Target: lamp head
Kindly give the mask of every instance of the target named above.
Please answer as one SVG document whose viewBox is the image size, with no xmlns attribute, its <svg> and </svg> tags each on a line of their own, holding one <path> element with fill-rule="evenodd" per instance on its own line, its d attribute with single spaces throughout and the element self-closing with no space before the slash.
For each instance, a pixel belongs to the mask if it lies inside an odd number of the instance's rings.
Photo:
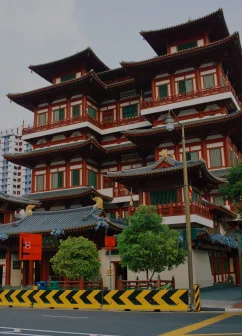
<svg viewBox="0 0 242 336">
<path fill-rule="evenodd" d="M 170 110 L 168 114 L 168 115 L 165 121 L 166 129 L 168 131 L 173 131 L 174 129 L 174 120 L 171 115 L 170 112 Z"/>
</svg>

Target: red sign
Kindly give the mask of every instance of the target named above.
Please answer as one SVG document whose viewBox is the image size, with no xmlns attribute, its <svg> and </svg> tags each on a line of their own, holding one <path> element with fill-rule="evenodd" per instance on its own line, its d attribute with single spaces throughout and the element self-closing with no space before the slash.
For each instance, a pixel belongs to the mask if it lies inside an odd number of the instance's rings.
<svg viewBox="0 0 242 336">
<path fill-rule="evenodd" d="M 116 245 L 116 240 L 114 236 L 105 236 L 105 248 L 108 250 L 114 250 Z"/>
<path fill-rule="evenodd" d="M 21 233 L 20 235 L 19 248 L 19 260 L 42 260 L 42 235 L 40 234 L 35 234 Z"/>
</svg>

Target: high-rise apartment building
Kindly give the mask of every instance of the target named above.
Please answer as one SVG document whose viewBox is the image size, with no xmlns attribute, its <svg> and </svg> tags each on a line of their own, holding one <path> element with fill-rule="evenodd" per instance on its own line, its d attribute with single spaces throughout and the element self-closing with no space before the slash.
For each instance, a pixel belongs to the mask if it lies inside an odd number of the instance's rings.
<svg viewBox="0 0 242 336">
<path fill-rule="evenodd" d="M 0 131 L 0 191 L 12 195 L 24 195 L 30 192 L 31 188 L 31 170 L 28 168 L 22 167 L 16 164 L 10 162 L 4 159 L 3 155 L 8 154 L 13 154 L 21 152 L 27 152 L 31 150 L 32 146 L 28 143 L 22 141 L 22 127 L 13 128 Z"/>
</svg>

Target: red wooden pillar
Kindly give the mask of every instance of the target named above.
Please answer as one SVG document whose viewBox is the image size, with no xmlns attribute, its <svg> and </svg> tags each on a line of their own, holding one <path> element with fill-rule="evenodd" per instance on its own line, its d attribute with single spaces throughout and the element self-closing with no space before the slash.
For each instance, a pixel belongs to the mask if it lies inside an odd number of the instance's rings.
<svg viewBox="0 0 242 336">
<path fill-rule="evenodd" d="M 143 192 L 141 192 L 143 191 L 139 192 L 139 204 L 143 204 Z"/>
<path fill-rule="evenodd" d="M 71 116 L 71 106 L 70 99 L 67 100 L 66 111 L 66 118 L 64 119 L 69 120 Z"/>
<path fill-rule="evenodd" d="M 196 80 L 196 91 L 201 91 L 201 80 L 199 68 L 196 68 L 196 74 L 195 72 Z"/>
<path fill-rule="evenodd" d="M 34 111 L 34 126 L 37 127 L 38 125 L 38 120 L 37 107 Z"/>
<path fill-rule="evenodd" d="M 206 163 L 206 165 L 208 164 L 207 159 L 207 155 L 206 146 L 205 139 L 201 139 L 201 149 L 202 157 Z"/>
<path fill-rule="evenodd" d="M 50 178 L 51 180 L 50 171 L 50 166 L 48 163 L 46 166 L 46 190 L 49 191 L 50 189 Z"/>
<path fill-rule="evenodd" d="M 116 105 L 116 119 L 118 125 L 120 122 L 120 102 L 117 102 Z"/>
<path fill-rule="evenodd" d="M 10 285 L 11 277 L 11 254 L 10 249 L 11 248 L 7 247 L 6 254 L 6 269 L 5 274 L 6 272 L 5 277 L 5 285 Z"/>
<path fill-rule="evenodd" d="M 82 164 L 82 184 L 83 186 L 87 186 L 88 181 L 87 180 L 87 163 L 86 158 L 83 157 Z"/>
<path fill-rule="evenodd" d="M 229 138 L 230 137 L 226 136 L 224 138 L 224 149 L 225 165 L 226 167 L 230 167 L 231 165 L 230 161 L 229 148 Z"/>
<path fill-rule="evenodd" d="M 144 204 L 149 205 L 150 205 L 150 192 L 145 192 L 145 195 L 146 203 Z"/>
<path fill-rule="evenodd" d="M 180 157 L 179 144 L 177 143 L 175 143 L 174 147 L 174 151 L 175 159 L 179 161 L 180 161 Z"/>
<path fill-rule="evenodd" d="M 152 89 L 152 100 L 156 100 L 156 88 L 155 81 L 153 78 L 151 83 Z"/>
<path fill-rule="evenodd" d="M 66 183 L 65 188 L 70 188 L 70 162 L 68 162 L 70 161 L 66 162 Z"/>
<path fill-rule="evenodd" d="M 86 96 L 83 96 L 82 101 L 83 99 L 82 104 L 82 114 L 84 117 L 87 113 L 87 101 Z"/>
<path fill-rule="evenodd" d="M 222 87 L 222 75 L 221 64 L 217 64 L 216 70 L 217 76 L 217 85 L 220 87 Z"/>
<path fill-rule="evenodd" d="M 48 124 L 51 124 L 52 122 L 52 107 L 50 103 L 48 106 Z"/>
<path fill-rule="evenodd" d="M 34 269 L 34 261 L 30 260 L 32 261 L 27 262 L 29 263 L 28 276 L 28 285 L 33 285 L 33 281 Z"/>
<path fill-rule="evenodd" d="M 32 173 L 31 181 L 32 179 L 31 183 L 32 181 L 31 186 L 31 192 L 34 193 L 35 191 L 35 178 L 36 180 L 35 172 Z"/>
<path fill-rule="evenodd" d="M 155 158 L 155 162 L 159 160 L 159 148 L 155 148 L 154 153 Z"/>
<path fill-rule="evenodd" d="M 176 93 L 175 80 L 175 75 L 172 73 L 170 76 L 171 93 L 171 96 L 174 98 L 171 100 L 175 100 Z"/>
</svg>

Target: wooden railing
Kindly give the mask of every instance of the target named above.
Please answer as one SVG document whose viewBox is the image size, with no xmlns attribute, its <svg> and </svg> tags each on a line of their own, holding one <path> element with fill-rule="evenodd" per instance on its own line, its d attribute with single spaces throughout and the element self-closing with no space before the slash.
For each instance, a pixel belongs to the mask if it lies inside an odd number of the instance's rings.
<svg viewBox="0 0 242 336">
<path fill-rule="evenodd" d="M 131 280 L 119 280 L 119 287 L 118 289 L 122 291 L 122 290 L 133 289 L 139 290 L 146 289 L 160 289 L 165 285 L 169 285 L 170 283 L 170 287 L 173 289 L 175 289 L 175 279 L 176 278 L 172 277 L 172 280 L 162 280 L 158 278 L 157 280 L 140 280 L 139 281 L 138 276 L 136 280 L 129 281 Z"/>
<path fill-rule="evenodd" d="M 84 115 L 86 116 L 81 116 L 67 119 L 50 123 L 47 123 L 43 125 L 37 126 L 29 126 L 25 128 L 22 130 L 22 134 L 25 135 L 52 129 L 75 124 L 85 122 L 90 122 L 101 130 L 120 126 L 124 125 L 128 125 L 146 120 L 141 116 L 136 117 L 126 118 L 119 121 L 114 121 L 106 123 L 100 122 L 99 121 L 94 119 L 88 115 Z"/>
<path fill-rule="evenodd" d="M 202 97 L 228 92 L 232 92 L 239 106 L 241 107 L 241 104 L 231 84 L 228 84 L 224 86 L 218 86 L 198 91 L 194 91 L 186 93 L 174 95 L 162 98 L 158 98 L 154 100 L 144 101 L 140 103 L 140 108 L 142 109 L 146 109 L 169 104 L 178 102 L 182 102 L 184 101 Z"/>
<path fill-rule="evenodd" d="M 131 194 L 129 190 L 123 187 L 121 188 L 114 188 L 113 191 L 113 197 L 117 197 L 130 196 Z"/>
<path fill-rule="evenodd" d="M 184 203 L 171 203 L 169 204 L 165 204 L 157 205 L 157 210 L 158 214 L 160 214 L 165 217 L 172 216 L 186 215 L 185 214 L 185 208 Z M 190 214 L 195 214 L 199 216 L 203 217 L 207 219 L 211 219 L 212 221 L 212 215 L 209 210 L 209 208 L 201 204 L 195 202 L 191 202 L 190 205 Z M 131 210 L 131 214 L 133 214 L 137 209 L 138 208 L 132 207 Z"/>
</svg>

